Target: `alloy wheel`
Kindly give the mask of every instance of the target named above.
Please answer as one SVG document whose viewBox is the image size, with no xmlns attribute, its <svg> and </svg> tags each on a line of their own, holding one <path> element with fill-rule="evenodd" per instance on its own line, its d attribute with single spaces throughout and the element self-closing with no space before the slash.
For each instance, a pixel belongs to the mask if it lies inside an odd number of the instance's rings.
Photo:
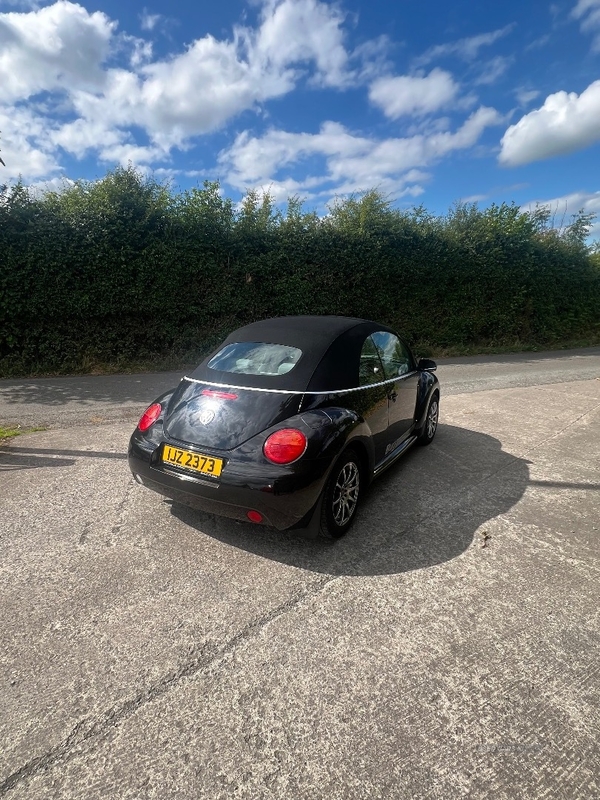
<svg viewBox="0 0 600 800">
<path fill-rule="evenodd" d="M 348 461 L 343 467 L 338 475 L 333 491 L 332 504 L 332 511 L 335 522 L 340 528 L 347 524 L 354 513 L 358 502 L 360 487 L 360 474 L 358 466 L 352 461 Z"/>
<path fill-rule="evenodd" d="M 434 398 L 430 404 L 428 411 L 426 426 L 427 436 L 428 439 L 432 439 L 435 434 L 437 428 L 439 412 L 439 406 L 436 398 Z"/>
</svg>

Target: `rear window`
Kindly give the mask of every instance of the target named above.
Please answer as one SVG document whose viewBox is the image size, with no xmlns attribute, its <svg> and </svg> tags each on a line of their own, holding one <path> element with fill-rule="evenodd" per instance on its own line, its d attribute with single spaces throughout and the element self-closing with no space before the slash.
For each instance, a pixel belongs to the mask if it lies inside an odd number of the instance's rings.
<svg viewBox="0 0 600 800">
<path fill-rule="evenodd" d="M 237 374 L 275 376 L 285 374 L 291 371 L 299 360 L 302 354 L 300 349 L 289 346 L 269 343 L 253 342 L 229 343 L 209 361 L 207 366 L 211 369 Z"/>
</svg>

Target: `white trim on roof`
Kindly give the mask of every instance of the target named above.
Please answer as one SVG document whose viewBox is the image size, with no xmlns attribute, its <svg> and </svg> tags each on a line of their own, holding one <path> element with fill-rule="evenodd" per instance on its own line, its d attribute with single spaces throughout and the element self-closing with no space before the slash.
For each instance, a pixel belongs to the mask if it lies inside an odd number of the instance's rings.
<svg viewBox="0 0 600 800">
<path fill-rule="evenodd" d="M 418 373 L 416 369 L 404 375 L 382 381 L 378 383 L 362 386 L 336 390 L 312 391 L 271 389 L 219 383 L 191 378 L 185 375 L 182 379 L 193 383 L 225 389 L 233 389 L 247 391 L 293 395 L 307 395 L 312 396 L 342 394 L 375 388 L 397 382 Z"/>
</svg>

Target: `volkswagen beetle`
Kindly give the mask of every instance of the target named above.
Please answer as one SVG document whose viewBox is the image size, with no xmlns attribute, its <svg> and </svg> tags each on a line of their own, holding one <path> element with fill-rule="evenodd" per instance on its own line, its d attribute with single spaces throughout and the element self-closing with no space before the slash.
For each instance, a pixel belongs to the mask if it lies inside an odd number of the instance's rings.
<svg viewBox="0 0 600 800">
<path fill-rule="evenodd" d="M 224 517 L 262 524 L 279 530 L 302 527 L 307 535 L 338 539 L 352 525 L 361 496 L 369 483 L 416 443 L 427 445 L 434 439 L 438 420 L 440 391 L 435 362 L 428 359 L 416 361 L 409 347 L 390 327 L 371 321 L 337 316 L 294 316 L 263 320 L 237 329 L 175 388 L 156 399 L 143 414 L 130 440 L 128 455 L 130 468 L 137 482 L 172 499 Z"/>
</svg>

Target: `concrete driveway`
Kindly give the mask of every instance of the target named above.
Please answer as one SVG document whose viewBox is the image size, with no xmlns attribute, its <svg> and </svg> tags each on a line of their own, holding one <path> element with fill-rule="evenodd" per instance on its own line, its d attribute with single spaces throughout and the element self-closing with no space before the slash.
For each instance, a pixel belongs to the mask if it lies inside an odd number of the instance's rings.
<svg viewBox="0 0 600 800">
<path fill-rule="evenodd" d="M 0 743 L 0 797 L 36 799 L 249 798 L 577 798 L 600 797 L 600 617 L 597 604 L 600 593 L 600 352 L 568 353 L 443 362 L 442 423 L 433 446 L 414 450 L 374 485 L 349 536 L 330 546 L 190 511 L 167 502 L 131 481 L 124 455 L 133 420 L 171 376 L 47 379 L 47 383 L 0 381 L 0 422 L 50 423 L 49 431 L 21 436 L 0 449 Z"/>
</svg>

